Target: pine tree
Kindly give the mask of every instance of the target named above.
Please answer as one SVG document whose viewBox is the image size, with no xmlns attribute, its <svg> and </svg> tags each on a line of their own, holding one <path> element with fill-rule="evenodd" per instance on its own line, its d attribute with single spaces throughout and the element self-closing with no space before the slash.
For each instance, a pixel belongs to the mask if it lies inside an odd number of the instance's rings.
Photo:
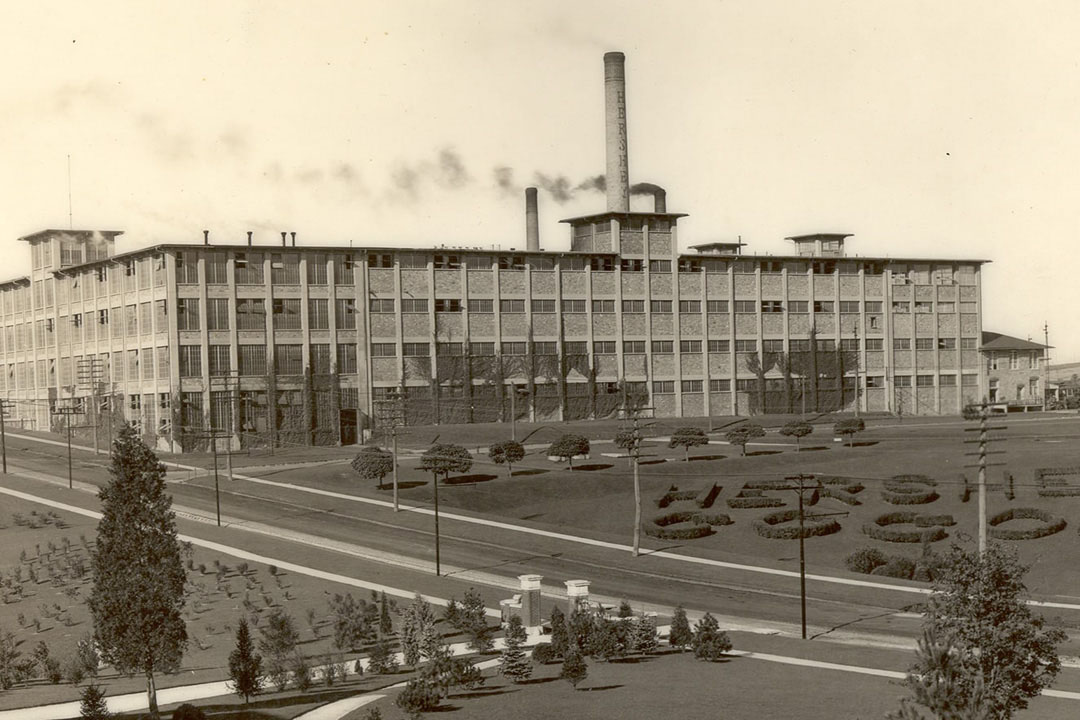
<svg viewBox="0 0 1080 720">
<path fill-rule="evenodd" d="M 272 683 L 282 692 L 287 686 L 290 662 L 299 641 L 299 635 L 292 616 L 279 608 L 269 615 L 264 626 L 260 628 L 261 636 L 258 642 L 259 650 L 265 661 L 266 674 Z"/>
<path fill-rule="evenodd" d="M 560 674 L 560 678 L 565 679 L 576 689 L 578 684 L 588 677 L 587 665 L 581 653 L 575 645 L 571 644 L 566 653 Z"/>
<path fill-rule="evenodd" d="M 564 657 L 568 648 L 569 640 L 565 616 L 559 608 L 555 607 L 552 611 L 550 619 L 551 633 L 550 647 L 553 657 L 558 658 Z"/>
<path fill-rule="evenodd" d="M 680 604 L 675 610 L 670 628 L 669 641 L 669 645 L 682 651 L 691 644 L 693 638 L 685 610 Z"/>
<path fill-rule="evenodd" d="M 525 653 L 521 648 L 528 638 L 523 624 L 519 616 L 515 615 L 509 619 L 505 633 L 505 648 L 502 652 L 500 659 L 500 673 L 514 683 L 518 683 L 529 678 L 532 672 L 532 667 Z"/>
<path fill-rule="evenodd" d="M 575 607 L 569 617 L 568 624 L 569 646 L 575 646 L 582 654 L 591 654 L 595 630 L 594 615 L 587 607 Z"/>
<path fill-rule="evenodd" d="M 93 588 L 88 602 L 92 616 L 96 639 L 103 660 L 128 676 L 143 672 L 146 680 L 149 711 L 155 717 L 158 713 L 154 674 L 173 672 L 179 668 L 187 642 L 186 627 L 181 614 L 185 599 L 184 590 L 186 575 L 183 564 L 183 548 L 178 538 L 171 497 L 166 492 L 165 467 L 143 442 L 132 425 L 125 424 L 113 444 L 110 472 L 112 480 L 99 494 L 102 510 L 95 549 L 92 554 Z"/>
<path fill-rule="evenodd" d="M 108 711 L 106 703 L 104 690 L 98 685 L 91 683 L 85 687 L 80 695 L 80 717 L 84 720 L 109 720 L 113 715 Z"/>
<path fill-rule="evenodd" d="M 634 616 L 633 608 L 627 599 L 623 599 L 620 604 L 618 611 L 618 618 L 630 618 Z"/>
<path fill-rule="evenodd" d="M 711 614 L 707 613 L 695 627 L 693 638 L 693 647 L 695 657 L 702 660 L 711 661 L 717 661 L 721 659 L 724 653 L 731 650 L 732 645 L 726 633 L 719 630 L 719 624 Z"/>
<path fill-rule="evenodd" d="M 429 603 L 418 594 L 403 614 L 399 630 L 399 637 L 404 657 L 404 664 L 416 667 L 422 657 L 430 658 L 440 645 L 440 637 L 435 625 L 436 621 L 435 615 Z"/>
<path fill-rule="evenodd" d="M 993 717 L 978 661 L 972 654 L 959 652 L 950 640 L 940 642 L 933 627 L 927 627 L 918 644 L 916 669 L 908 675 L 906 683 L 914 697 L 902 699 L 900 710 L 887 716 L 891 720 L 989 720 Z M 926 708 L 931 714 L 926 716 L 919 708 Z"/>
<path fill-rule="evenodd" d="M 459 608 L 460 627 L 469 637 L 469 647 L 478 652 L 485 652 L 491 650 L 493 646 L 492 633 L 494 629 L 487 624 L 486 610 L 482 597 L 474 588 L 469 588 L 465 593 L 463 600 Z"/>
<path fill-rule="evenodd" d="M 389 604 L 385 591 L 380 593 L 379 604 L 379 631 L 382 636 L 390 635 L 393 631 L 393 625 L 390 613 Z"/>
<path fill-rule="evenodd" d="M 634 652 L 643 655 L 651 655 L 657 653 L 659 642 L 654 618 L 643 614 L 634 619 L 632 631 L 632 647 Z"/>
<path fill-rule="evenodd" d="M 383 639 L 379 639 L 370 652 L 368 667 L 369 671 L 375 674 L 391 674 L 395 672 L 397 668 L 397 662 L 396 658 L 392 652 L 389 643 Z"/>
<path fill-rule="evenodd" d="M 262 659 L 260 655 L 255 652 L 246 618 L 241 615 L 235 638 L 236 646 L 229 656 L 229 674 L 234 692 L 247 704 L 252 696 L 259 693 L 261 686 L 261 671 Z"/>
</svg>

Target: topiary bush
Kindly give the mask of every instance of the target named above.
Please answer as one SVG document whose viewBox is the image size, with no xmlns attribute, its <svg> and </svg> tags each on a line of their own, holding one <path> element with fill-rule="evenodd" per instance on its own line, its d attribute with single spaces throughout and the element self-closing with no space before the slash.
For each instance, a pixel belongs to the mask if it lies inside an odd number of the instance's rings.
<svg viewBox="0 0 1080 720">
<path fill-rule="evenodd" d="M 754 521 L 754 527 L 756 532 L 763 537 L 774 539 L 796 539 L 800 537 L 800 527 L 796 524 L 788 524 L 798 519 L 798 510 L 790 509 L 768 514 Z M 804 525 L 801 535 L 804 538 L 829 535 L 842 530 L 839 522 L 834 518 L 825 518 L 810 516 L 804 516 Z"/>
<path fill-rule="evenodd" d="M 865 488 L 860 484 L 856 484 L 842 488 L 838 488 L 825 486 L 819 492 L 822 497 L 831 498 L 839 501 L 851 506 L 857 506 L 862 504 L 860 500 L 854 496 Z"/>
<path fill-rule="evenodd" d="M 667 507 L 672 503 L 680 501 L 694 500 L 697 496 L 698 492 L 694 490 L 684 491 L 670 490 L 657 500 L 657 506 L 662 509 Z"/>
<path fill-rule="evenodd" d="M 675 527 L 664 527 L 653 525 L 648 525 L 645 530 L 647 535 L 661 539 L 674 540 L 696 539 L 710 535 L 715 533 L 710 525 L 695 525 Z"/>
<path fill-rule="evenodd" d="M 877 548 L 869 547 L 863 547 L 848 555 L 845 559 L 845 565 L 849 570 L 865 574 L 869 574 L 876 568 L 884 565 L 888 562 L 889 558 L 886 554 Z"/>
<path fill-rule="evenodd" d="M 915 561 L 902 556 L 890 556 L 888 562 L 875 568 L 870 574 L 875 575 L 908 580 L 912 579 L 916 565 Z"/>
<path fill-rule="evenodd" d="M 727 505 L 731 508 L 739 509 L 756 508 L 781 507 L 787 504 L 782 498 L 764 496 L 761 483 L 748 483 L 735 497 L 726 499 Z M 771 485 L 766 489 L 777 489 L 777 485 Z"/>
<path fill-rule="evenodd" d="M 948 537 L 948 533 L 942 528 L 938 527 L 916 530 L 906 530 L 889 526 L 897 524 L 915 524 L 918 517 L 917 513 L 908 511 L 887 513 L 879 516 L 871 523 L 865 524 L 862 529 L 864 533 L 872 538 L 888 542 L 902 543 L 935 542 Z"/>
<path fill-rule="evenodd" d="M 925 528 L 938 526 L 945 527 L 950 527 L 957 524 L 952 515 L 946 514 L 938 515 L 924 516 L 920 515 L 915 517 L 914 523 L 917 527 L 921 527 Z"/>
<path fill-rule="evenodd" d="M 1055 516 L 1048 512 L 1034 508 L 1010 508 L 988 519 L 990 536 L 996 539 L 1007 540 L 1024 540 L 1035 539 L 1055 534 L 1065 528 L 1067 524 L 1064 518 Z M 1044 525 L 1035 528 L 1015 529 L 1001 528 L 996 526 L 1014 519 L 1031 519 L 1043 521 Z"/>
<path fill-rule="evenodd" d="M 546 664 L 553 662 L 557 659 L 557 654 L 549 643 L 542 643 L 535 646 L 532 656 L 534 662 L 538 664 Z"/>
</svg>

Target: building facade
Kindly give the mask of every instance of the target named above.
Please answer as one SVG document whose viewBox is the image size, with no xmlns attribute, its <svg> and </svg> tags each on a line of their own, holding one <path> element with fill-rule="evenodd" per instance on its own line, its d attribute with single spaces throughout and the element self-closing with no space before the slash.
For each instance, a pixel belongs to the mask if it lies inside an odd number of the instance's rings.
<svg viewBox="0 0 1080 720">
<path fill-rule="evenodd" d="M 647 407 L 658 417 L 691 417 L 853 409 L 911 414 L 950 414 L 988 394 L 981 343 L 980 261 L 846 257 L 846 235 L 795 236 L 790 256 L 748 256 L 738 244 L 713 243 L 678 252 L 677 213 L 607 213 L 570 220 L 570 251 L 495 252 L 481 250 L 307 247 L 262 245 L 160 245 L 117 255 L 114 232 L 45 231 L 27 237 L 33 260 L 30 275 L 1 284 L 3 395 L 12 403 L 7 417 L 31 429 L 57 428 L 56 406 L 75 404 L 77 425 L 102 424 L 102 411 L 137 423 L 159 442 L 193 447 L 210 432 L 231 436 L 236 445 L 351 443 L 391 405 L 397 422 L 416 424 L 507 420 L 512 411 L 522 419 L 555 421 L 612 415 L 624 407 Z"/>
<path fill-rule="evenodd" d="M 987 384 L 987 401 L 1006 410 L 1043 410 L 1046 402 L 1046 359 L 1047 345 L 988 331 L 983 333 L 980 349 L 986 364 Z"/>
</svg>

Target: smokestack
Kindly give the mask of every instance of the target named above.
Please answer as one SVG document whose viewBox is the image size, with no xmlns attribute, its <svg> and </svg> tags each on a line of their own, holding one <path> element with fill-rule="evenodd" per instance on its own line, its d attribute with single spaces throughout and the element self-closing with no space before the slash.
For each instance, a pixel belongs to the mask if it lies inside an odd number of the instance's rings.
<svg viewBox="0 0 1080 720">
<path fill-rule="evenodd" d="M 526 208 L 525 212 L 526 224 L 526 250 L 531 252 L 540 250 L 538 223 L 538 210 L 537 197 L 538 191 L 536 187 L 527 187 L 525 191 Z"/>
<path fill-rule="evenodd" d="M 203 230 L 204 236 L 204 245 L 209 245 L 209 230 Z"/>
<path fill-rule="evenodd" d="M 606 136 L 606 176 L 607 208 L 609 212 L 629 212 L 629 182 L 626 114 L 625 57 L 622 52 L 609 52 L 604 55 L 605 120 Z"/>
<path fill-rule="evenodd" d="M 666 204 L 666 191 L 661 188 L 657 188 L 654 192 L 654 213 L 667 213 Z"/>
<path fill-rule="evenodd" d="M 287 232 L 285 231 L 281 231 L 281 243 L 282 247 L 287 247 L 287 238 L 286 240 Z"/>
<path fill-rule="evenodd" d="M 252 245 L 252 240 L 253 232 L 251 231 L 247 231 L 247 244 L 250 248 Z"/>
<path fill-rule="evenodd" d="M 291 235 L 291 246 L 294 247 L 296 246 L 296 232 L 292 230 Z"/>
</svg>

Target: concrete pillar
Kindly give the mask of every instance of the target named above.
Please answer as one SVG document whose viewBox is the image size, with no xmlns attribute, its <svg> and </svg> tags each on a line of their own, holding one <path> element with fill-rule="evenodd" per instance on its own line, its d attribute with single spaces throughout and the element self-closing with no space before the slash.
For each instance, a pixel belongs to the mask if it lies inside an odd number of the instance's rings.
<svg viewBox="0 0 1080 720">
<path fill-rule="evenodd" d="M 590 582 L 587 580 L 569 580 L 564 583 L 566 587 L 568 600 L 567 614 L 568 615 L 578 608 L 587 606 L 589 601 L 589 588 Z"/>
<path fill-rule="evenodd" d="M 540 627 L 542 621 L 541 610 L 541 575 L 522 575 L 518 576 L 520 583 L 522 609 L 521 613 L 523 622 L 527 630 Z"/>
</svg>

